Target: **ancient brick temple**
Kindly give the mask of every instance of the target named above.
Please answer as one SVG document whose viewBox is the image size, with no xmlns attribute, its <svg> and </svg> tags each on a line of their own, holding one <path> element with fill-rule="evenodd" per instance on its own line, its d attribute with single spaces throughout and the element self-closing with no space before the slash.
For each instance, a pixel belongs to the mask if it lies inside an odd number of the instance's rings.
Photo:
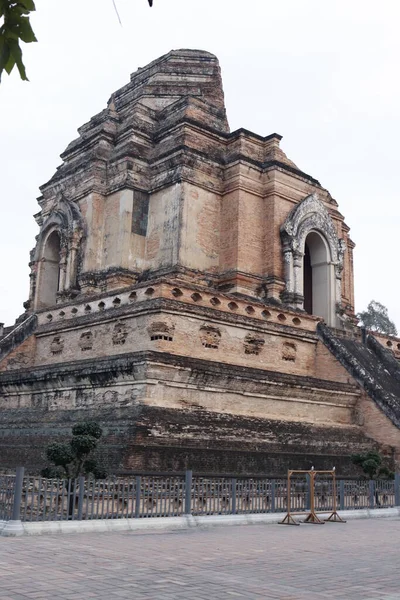
<svg viewBox="0 0 400 600">
<path fill-rule="evenodd" d="M 226 115 L 220 70 L 216 57 L 204 51 L 175 50 L 133 73 L 129 83 L 112 95 L 106 108 L 78 130 L 80 136 L 62 153 L 62 165 L 41 190 L 37 243 L 32 252 L 30 296 L 23 316 L 0 333 L 0 453 L 2 466 L 39 467 L 46 442 L 67 437 L 74 422 L 89 418 L 102 422 L 106 433 L 104 450 L 112 470 L 179 470 L 189 467 L 198 472 L 283 473 L 287 468 L 336 467 L 344 475 L 352 470 L 349 454 L 376 446 L 396 460 L 400 449 L 399 340 L 359 332 L 354 314 L 353 279 L 353 242 L 336 202 L 320 184 L 285 156 L 276 133 L 264 137 L 243 129 L 230 132 Z"/>
</svg>

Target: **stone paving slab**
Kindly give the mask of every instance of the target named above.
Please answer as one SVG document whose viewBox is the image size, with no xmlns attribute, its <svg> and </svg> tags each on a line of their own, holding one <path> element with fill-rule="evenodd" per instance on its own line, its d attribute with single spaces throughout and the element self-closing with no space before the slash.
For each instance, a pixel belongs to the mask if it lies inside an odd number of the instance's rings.
<svg viewBox="0 0 400 600">
<path fill-rule="evenodd" d="M 144 600 L 357 600 L 400 600 L 400 519 L 355 520 L 346 524 L 304 525 L 297 527 L 273 525 L 261 525 L 207 529 L 193 529 L 161 533 L 131 532 L 12 538 L 0 538 L 0 600 L 83 600 L 95 598 L 100 600 L 119 599 Z"/>
</svg>

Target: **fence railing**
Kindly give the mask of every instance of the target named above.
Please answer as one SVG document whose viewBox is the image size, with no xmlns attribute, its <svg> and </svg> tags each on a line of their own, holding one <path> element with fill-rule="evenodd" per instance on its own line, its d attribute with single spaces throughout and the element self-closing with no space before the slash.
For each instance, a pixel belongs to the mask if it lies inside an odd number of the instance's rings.
<svg viewBox="0 0 400 600">
<path fill-rule="evenodd" d="M 14 503 L 15 491 L 16 475 L 0 475 L 0 520 L 6 521 L 12 519 L 13 507 Z"/>
<path fill-rule="evenodd" d="M 24 476 L 24 469 L 19 467 L 15 475 L 0 475 L 0 521 L 16 520 L 27 521 L 52 521 L 165 517 L 188 515 L 216 515 L 283 512 L 287 511 L 287 480 L 282 478 L 195 476 L 189 470 L 183 475 L 138 475 L 130 477 L 118 477 L 99 480 L 81 477 L 69 480 Z M 396 475 L 395 480 L 336 480 L 337 509 L 387 508 L 400 505 L 400 476 Z M 290 511 L 307 511 L 310 503 L 309 481 L 302 479 L 291 484 Z M 319 479 L 315 485 L 315 507 L 317 511 L 332 511 L 334 503 L 332 480 Z"/>
</svg>

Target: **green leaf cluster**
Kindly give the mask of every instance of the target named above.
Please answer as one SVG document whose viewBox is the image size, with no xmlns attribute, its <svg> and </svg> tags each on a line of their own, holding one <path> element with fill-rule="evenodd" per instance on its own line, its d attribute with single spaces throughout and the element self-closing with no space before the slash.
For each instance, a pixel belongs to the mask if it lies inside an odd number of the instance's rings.
<svg viewBox="0 0 400 600">
<path fill-rule="evenodd" d="M 97 422 L 86 421 L 74 425 L 72 429 L 72 439 L 67 443 L 53 442 L 46 448 L 46 457 L 53 465 L 42 470 L 42 477 L 60 477 L 75 478 L 82 474 L 92 474 L 97 478 L 103 478 L 107 476 L 105 469 L 100 466 L 92 455 L 96 449 L 99 441 L 103 434 L 102 429 Z"/>
<path fill-rule="evenodd" d="M 361 321 L 363 326 L 369 330 L 379 332 L 388 335 L 392 335 L 396 336 L 397 332 L 395 324 L 390 319 L 388 315 L 388 309 L 380 303 L 374 300 L 372 300 L 368 305 L 366 310 L 357 314 L 357 318 Z"/>
<path fill-rule="evenodd" d="M 369 479 L 384 478 L 393 478 L 393 473 L 383 462 L 383 458 L 379 452 L 375 450 L 371 450 L 364 454 L 356 454 L 351 456 L 353 464 L 360 466 L 364 473 Z"/>
<path fill-rule="evenodd" d="M 0 82 L 3 70 L 10 74 L 14 67 L 17 66 L 21 79 L 27 81 L 27 77 L 25 67 L 22 60 L 22 50 L 20 44 L 21 41 L 27 43 L 36 42 L 37 40 L 30 23 L 29 16 L 31 12 L 35 11 L 35 5 L 33 0 L 0 0 L 0 23 L 2 21 L 0 28 Z"/>
</svg>

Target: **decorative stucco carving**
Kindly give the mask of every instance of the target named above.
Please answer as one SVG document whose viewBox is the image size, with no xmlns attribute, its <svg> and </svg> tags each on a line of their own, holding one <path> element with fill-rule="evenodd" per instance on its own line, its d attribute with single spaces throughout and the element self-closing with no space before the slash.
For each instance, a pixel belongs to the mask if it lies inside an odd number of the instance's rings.
<svg viewBox="0 0 400 600">
<path fill-rule="evenodd" d="M 245 354 L 249 354 L 258 355 L 262 351 L 265 341 L 262 337 L 250 334 L 245 336 L 244 344 L 244 348 Z"/>
<path fill-rule="evenodd" d="M 345 247 L 344 240 L 339 240 L 332 220 L 327 209 L 324 205 L 318 198 L 317 194 L 312 194 L 296 205 L 287 218 L 281 229 L 281 234 L 284 254 L 287 250 L 291 250 L 295 254 L 304 255 L 304 246 L 307 235 L 312 231 L 318 231 L 323 235 L 328 243 L 331 254 L 331 259 L 334 264 L 342 264 Z"/>
<path fill-rule="evenodd" d="M 64 340 L 59 336 L 55 336 L 52 341 L 50 345 L 50 350 L 53 355 L 56 355 L 61 354 L 64 348 Z"/>
<path fill-rule="evenodd" d="M 93 348 L 93 333 L 90 331 L 86 331 L 81 334 L 79 342 L 79 346 L 83 352 L 91 349 Z"/>
<path fill-rule="evenodd" d="M 126 325 L 125 324 L 118 321 L 115 325 L 113 330 L 112 339 L 113 345 L 121 345 L 125 344 L 126 339 L 128 335 L 128 329 Z"/>
<path fill-rule="evenodd" d="M 218 328 L 211 326 L 205 325 L 200 328 L 200 339 L 203 346 L 207 348 L 218 349 L 220 343 L 221 333 Z"/>
<path fill-rule="evenodd" d="M 282 360 L 294 362 L 296 360 L 297 348 L 296 344 L 295 344 L 291 342 L 286 342 L 283 344 L 282 353 Z"/>
</svg>

